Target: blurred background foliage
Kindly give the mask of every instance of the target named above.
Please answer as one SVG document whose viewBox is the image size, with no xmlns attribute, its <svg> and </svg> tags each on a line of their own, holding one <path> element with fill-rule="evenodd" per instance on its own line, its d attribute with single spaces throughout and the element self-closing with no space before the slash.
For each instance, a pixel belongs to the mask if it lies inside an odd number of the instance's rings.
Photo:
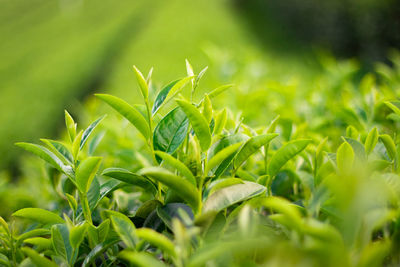
<svg viewBox="0 0 400 267">
<path fill-rule="evenodd" d="M 293 100 L 310 99 L 314 91 L 323 86 L 342 86 L 345 81 L 361 80 L 360 67 L 353 57 L 368 65 L 371 60 L 386 60 L 387 48 L 399 46 L 399 5 L 394 1 L 345 1 L 289 0 L 273 1 L 251 0 L 247 1 L 233 0 L 172 1 L 52 0 L 0 0 L 0 52 L 1 56 L 0 67 L 0 168 L 11 172 L 10 178 L 20 176 L 19 150 L 12 144 L 17 141 L 36 141 L 40 137 L 53 137 L 60 133 L 64 109 L 68 109 L 74 116 L 89 122 L 91 114 L 83 112 L 82 105 L 86 100 L 90 107 L 92 92 L 109 92 L 135 103 L 139 101 L 131 65 L 136 65 L 145 72 L 155 65 L 154 80 L 160 82 L 153 87 L 159 88 L 171 80 L 185 75 L 184 59 L 188 58 L 197 70 L 206 66 L 210 68 L 202 83 L 203 90 L 207 90 L 227 82 L 237 84 L 237 89 L 228 105 L 242 110 L 247 123 L 274 118 L 271 110 L 280 107 L 279 113 L 290 118 L 292 112 L 307 109 L 307 103 Z M 338 62 L 329 52 L 337 56 L 351 59 Z M 265 99 L 265 90 L 270 90 L 269 99 Z M 226 106 L 226 99 L 220 99 Z"/>
</svg>

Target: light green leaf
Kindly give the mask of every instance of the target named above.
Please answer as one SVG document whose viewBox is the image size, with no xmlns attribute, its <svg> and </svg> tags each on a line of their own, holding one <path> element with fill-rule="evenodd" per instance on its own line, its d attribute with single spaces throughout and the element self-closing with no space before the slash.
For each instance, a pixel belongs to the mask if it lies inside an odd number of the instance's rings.
<svg viewBox="0 0 400 267">
<path fill-rule="evenodd" d="M 71 153 L 67 147 L 65 145 L 60 142 L 48 139 L 39 139 L 45 144 L 46 144 L 49 150 L 56 155 L 56 157 L 60 159 L 65 165 L 69 165 L 73 163 L 73 158 Z"/>
<path fill-rule="evenodd" d="M 70 141 L 72 143 L 74 139 L 75 141 L 76 132 L 76 128 L 77 126 L 72 117 L 67 111 L 66 109 L 65 111 L 65 121 L 67 130 L 69 135 Z"/>
<path fill-rule="evenodd" d="M 240 142 L 228 146 L 219 151 L 210 159 L 208 161 L 206 165 L 205 172 L 206 175 L 209 175 L 209 173 L 212 169 L 216 167 L 223 162 L 223 161 L 231 156 L 238 151 L 239 148 L 242 144 L 242 142 Z"/>
<path fill-rule="evenodd" d="M 312 141 L 310 140 L 292 140 L 280 148 L 272 157 L 268 167 L 268 172 L 271 177 L 275 176 L 279 171 L 287 162 L 298 154 L 305 149 L 307 145 Z"/>
<path fill-rule="evenodd" d="M 117 238 L 111 238 L 113 239 L 109 239 L 95 246 L 85 258 L 83 264 L 82 262 L 82 267 L 86 267 L 91 266 L 92 262 L 101 255 L 108 249 L 115 244 L 119 242 L 119 239 Z"/>
<path fill-rule="evenodd" d="M 21 142 L 20 143 L 16 143 L 16 145 L 40 157 L 59 171 L 64 173 L 70 177 L 73 176 L 73 172 L 71 167 L 69 166 L 64 165 L 62 161 L 53 153 L 51 151 L 44 147 L 39 145 Z"/>
<path fill-rule="evenodd" d="M 125 250 L 119 253 L 118 257 L 127 261 L 133 266 L 142 267 L 150 267 L 148 266 L 155 267 L 166 267 L 166 265 L 161 261 L 155 258 L 155 257 L 148 253 L 144 252 L 137 252 Z"/>
<path fill-rule="evenodd" d="M 82 139 L 83 131 L 80 131 L 76 136 L 72 144 L 72 154 L 75 161 L 75 163 L 78 159 L 78 155 L 80 150 L 80 144 Z"/>
<path fill-rule="evenodd" d="M 56 254 L 60 256 L 70 263 L 73 261 L 73 257 L 74 257 L 71 245 L 69 241 L 69 232 L 68 227 L 64 224 L 57 224 L 52 226 L 51 231 L 51 237 L 53 245 L 54 250 Z"/>
<path fill-rule="evenodd" d="M 148 98 L 149 92 L 148 85 L 146 81 L 146 80 L 143 75 L 136 66 L 133 66 L 134 72 L 141 90 L 142 95 L 145 100 L 149 99 Z"/>
<path fill-rule="evenodd" d="M 354 161 L 354 155 L 355 157 L 354 151 L 352 147 L 349 143 L 345 142 L 343 142 L 339 147 L 336 154 L 336 158 L 337 166 L 340 172 L 344 173 L 348 171 L 352 168 Z"/>
<path fill-rule="evenodd" d="M 85 237 L 88 224 L 86 223 L 82 223 L 84 224 L 77 225 L 71 228 L 70 230 L 69 237 L 70 243 L 73 249 L 75 249 L 79 248 L 80 245 Z"/>
<path fill-rule="evenodd" d="M 106 115 L 103 115 L 91 124 L 88 127 L 83 133 L 82 136 L 80 143 L 80 149 L 81 151 L 83 147 L 87 141 L 89 137 L 98 124 L 104 119 Z"/>
<path fill-rule="evenodd" d="M 227 119 L 227 114 L 226 109 L 224 109 L 219 113 L 216 116 L 215 120 L 214 135 L 216 135 L 220 134 L 223 130 L 225 126 Z"/>
<path fill-rule="evenodd" d="M 34 237 L 49 235 L 50 233 L 51 232 L 47 229 L 35 229 L 24 233 L 19 236 L 18 236 L 17 240 L 17 244 L 20 244 L 22 242 L 26 239 Z"/>
<path fill-rule="evenodd" d="M 65 195 L 70 206 L 73 211 L 76 212 L 78 205 L 76 199 L 71 195 L 67 193 L 65 194 L 67 195 Z"/>
<path fill-rule="evenodd" d="M 199 205 L 198 192 L 195 186 L 185 179 L 174 174 L 162 168 L 158 167 L 150 167 L 148 168 L 142 169 L 140 173 L 144 175 L 148 176 L 166 185 L 171 189 L 175 191 L 180 197 L 186 201 L 195 209 L 197 209 Z"/>
<path fill-rule="evenodd" d="M 365 143 L 365 149 L 368 156 L 371 152 L 372 152 L 376 145 L 378 141 L 379 136 L 378 131 L 376 127 L 374 127 L 370 132 L 367 137 Z"/>
<path fill-rule="evenodd" d="M 203 207 L 203 212 L 205 213 L 210 211 L 214 211 L 218 212 L 236 203 L 250 199 L 263 193 L 267 189 L 263 186 L 252 182 L 244 181 L 243 184 L 236 184 L 216 191 L 211 195 L 207 199 Z"/>
<path fill-rule="evenodd" d="M 207 121 L 204 116 L 200 113 L 198 109 L 188 102 L 183 100 L 177 100 L 178 105 L 180 106 L 187 116 L 200 143 L 201 148 L 204 152 L 205 151 L 210 147 L 211 141 L 211 135 L 209 127 Z"/>
<path fill-rule="evenodd" d="M 205 194 L 205 196 L 209 196 L 216 191 L 236 184 L 242 184 L 245 182 L 241 179 L 237 178 L 226 178 L 224 179 L 219 179 L 212 182 L 207 188 Z"/>
<path fill-rule="evenodd" d="M 84 194 L 86 194 L 87 193 L 94 178 L 100 166 L 101 162 L 101 157 L 88 157 L 80 163 L 76 171 L 76 180 L 77 186 L 80 192 Z"/>
<path fill-rule="evenodd" d="M 392 110 L 395 114 L 400 115 L 400 110 L 397 106 L 392 103 L 388 101 L 383 102 L 391 109 L 392 109 Z"/>
<path fill-rule="evenodd" d="M 234 162 L 235 168 L 239 168 L 250 156 L 259 150 L 262 146 L 267 144 L 268 143 L 277 136 L 279 135 L 277 134 L 265 134 L 257 136 L 256 136 L 249 139 L 240 150 L 236 156 Z"/>
<path fill-rule="evenodd" d="M 149 228 L 141 228 L 136 230 L 136 233 L 139 239 L 142 239 L 146 241 L 152 245 L 157 247 L 174 257 L 176 256 L 176 255 L 173 242 L 170 240 L 165 236 Z"/>
<path fill-rule="evenodd" d="M 193 77 L 194 76 L 190 76 L 180 79 L 176 80 L 170 83 L 161 90 L 157 96 L 154 102 L 152 109 L 152 114 L 154 115 L 159 111 L 162 106 L 163 105 L 167 103 L 177 95 L 184 87 Z"/>
<path fill-rule="evenodd" d="M 164 152 L 159 151 L 155 151 L 156 155 L 160 157 L 164 162 L 166 164 L 174 168 L 185 178 L 191 183 L 195 186 L 197 185 L 196 180 L 194 176 L 187 166 L 180 161 L 174 157 Z"/>
<path fill-rule="evenodd" d="M 121 213 L 114 211 L 107 211 L 107 214 L 110 215 L 111 222 L 115 231 L 116 231 L 121 240 L 123 241 L 128 248 L 134 249 L 137 242 L 136 229 L 135 225 L 132 222 L 127 216 Z"/>
<path fill-rule="evenodd" d="M 150 131 L 149 126 L 146 120 L 140 112 L 123 100 L 117 97 L 111 95 L 103 94 L 96 94 L 96 96 L 105 102 L 109 105 L 115 110 L 127 119 L 131 124 L 135 126 L 144 137 L 146 139 L 148 139 L 150 135 Z"/>
<path fill-rule="evenodd" d="M 208 95 L 206 94 L 205 93 L 203 104 L 203 110 L 202 114 L 205 118 L 208 123 L 210 123 L 212 118 L 213 112 L 212 104 L 210 99 Z"/>
<path fill-rule="evenodd" d="M 110 177 L 126 183 L 144 188 L 146 190 L 151 191 L 154 195 L 157 191 L 153 183 L 146 178 L 142 176 L 121 168 L 108 168 L 103 171 L 102 175 Z"/>
<path fill-rule="evenodd" d="M 58 265 L 54 262 L 50 261 L 50 260 L 43 256 L 42 256 L 34 250 L 30 248 L 26 247 L 21 248 L 21 251 L 28 256 L 36 266 L 45 267 L 57 267 Z"/>
<path fill-rule="evenodd" d="M 111 223 L 110 219 L 105 219 L 100 225 L 96 227 L 93 225 L 89 225 L 87 229 L 89 237 L 97 244 L 105 241 L 106 238 L 109 232 L 110 227 L 110 223 Z"/>
<path fill-rule="evenodd" d="M 209 97 L 212 98 L 216 97 L 217 96 L 228 89 L 234 86 L 234 84 L 226 84 L 228 85 L 223 85 L 218 87 L 214 89 L 209 93 Z"/>
<path fill-rule="evenodd" d="M 33 220 L 33 221 L 38 222 L 45 225 L 49 225 L 53 224 L 64 223 L 64 221 L 61 217 L 54 213 L 47 210 L 42 209 L 38 208 L 25 208 L 19 210 L 12 214 L 12 216 L 17 217 Z"/>
<path fill-rule="evenodd" d="M 381 140 L 384 145 L 386 149 L 387 153 L 391 160 L 394 160 L 396 157 L 396 146 L 393 140 L 389 135 L 385 134 L 381 135 L 379 135 L 379 139 Z"/>
<path fill-rule="evenodd" d="M 170 112 L 159 122 L 154 131 L 153 140 L 154 149 L 162 151 L 172 155 L 175 151 L 179 148 L 186 138 L 189 126 L 189 121 L 185 113 L 179 106 Z"/>
</svg>

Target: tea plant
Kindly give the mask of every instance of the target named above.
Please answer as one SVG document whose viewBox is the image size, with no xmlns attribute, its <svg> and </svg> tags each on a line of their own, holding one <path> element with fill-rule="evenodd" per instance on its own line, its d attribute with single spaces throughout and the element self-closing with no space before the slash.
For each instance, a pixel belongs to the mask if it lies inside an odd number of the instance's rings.
<svg viewBox="0 0 400 267">
<path fill-rule="evenodd" d="M 146 77 L 134 66 L 134 70 L 143 100 L 143 105 L 131 105 L 118 97 L 106 94 L 95 94 L 98 98 L 127 120 L 137 130 L 131 140 L 135 155 L 134 160 L 123 166 L 113 166 L 114 158 L 123 157 L 114 151 L 120 148 L 112 143 L 107 148 L 103 157 L 95 156 L 99 143 L 108 141 L 103 132 L 96 133 L 95 129 L 108 118 L 100 117 L 79 133 L 74 119 L 65 111 L 65 119 L 68 136 L 68 142 L 42 139 L 43 144 L 16 143 L 21 147 L 35 154 L 47 162 L 50 182 L 59 199 L 55 201 L 55 212 L 39 208 L 27 208 L 16 211 L 9 223 L 0 218 L 0 264 L 7 266 L 80 266 L 271 266 L 374 266 L 398 264 L 400 180 L 398 175 L 400 151 L 397 135 L 397 122 L 400 115 L 399 105 L 377 89 L 368 75 L 363 81 L 361 95 L 358 94 L 357 113 L 344 105 L 340 107 L 345 121 L 354 121 L 354 126 L 345 123 L 336 125 L 344 134 L 340 139 L 334 134 L 326 136 L 303 125 L 294 126 L 278 116 L 273 120 L 256 128 L 247 125 L 229 109 L 217 109 L 213 103 L 215 96 L 228 93 L 232 85 L 225 85 L 212 90 L 198 98 L 198 87 L 207 67 L 197 74 L 187 61 L 187 76 L 169 83 L 154 95 L 151 83 L 152 69 Z M 108 130 L 122 136 L 120 124 L 112 124 Z M 190 87 L 188 100 L 183 92 L 185 87 Z M 333 129 L 334 121 L 327 121 L 328 129 Z M 338 112 L 328 106 L 323 108 L 328 112 Z M 322 106 L 315 106 L 313 111 L 322 110 Z M 380 112 L 389 114 L 386 118 Z"/>
</svg>

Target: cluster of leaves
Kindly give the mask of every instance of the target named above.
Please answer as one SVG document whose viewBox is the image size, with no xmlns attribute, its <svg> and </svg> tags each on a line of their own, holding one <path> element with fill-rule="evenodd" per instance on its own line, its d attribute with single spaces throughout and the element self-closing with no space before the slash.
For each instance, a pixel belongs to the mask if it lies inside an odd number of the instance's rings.
<svg viewBox="0 0 400 267">
<path fill-rule="evenodd" d="M 93 131 L 105 118 L 101 117 L 84 130 L 77 132 L 77 126 L 70 114 L 64 113 L 69 142 L 42 139 L 43 145 L 20 143 L 16 144 L 47 161 L 49 181 L 59 198 L 53 211 L 39 208 L 25 208 L 15 212 L 10 223 L 0 218 L 0 264 L 7 266 L 91 266 L 259 266 L 375 266 L 398 263 L 400 205 L 400 144 L 396 134 L 400 112 L 399 103 L 386 101 L 385 94 L 376 88 L 368 75 L 364 80 L 357 113 L 349 108 L 344 116 L 358 123 L 348 126 L 340 142 L 302 127 L 294 127 L 278 116 L 266 125 L 255 128 L 250 127 L 226 108 L 218 110 L 213 105 L 213 99 L 232 87 L 227 85 L 216 88 L 195 101 L 198 85 L 207 68 L 196 74 L 187 61 L 187 76 L 167 84 L 152 98 L 151 70 L 146 78 L 135 66 L 134 71 L 144 101 L 144 105 L 132 105 L 117 97 L 106 94 L 96 95 L 135 127 L 134 160 L 125 166 L 112 165 L 120 155 L 110 151 L 103 157 L 93 156 L 105 133 Z M 191 88 L 189 101 L 181 94 L 186 85 Z M 387 118 L 375 115 L 377 110 L 391 111 Z"/>
</svg>

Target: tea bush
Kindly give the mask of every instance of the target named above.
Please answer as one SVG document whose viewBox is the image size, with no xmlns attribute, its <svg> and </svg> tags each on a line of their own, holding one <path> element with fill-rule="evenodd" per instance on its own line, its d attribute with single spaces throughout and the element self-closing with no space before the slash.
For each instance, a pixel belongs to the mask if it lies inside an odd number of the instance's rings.
<svg viewBox="0 0 400 267">
<path fill-rule="evenodd" d="M 145 76 L 135 67 L 133 68 L 144 103 L 132 105 L 120 98 L 109 94 L 96 94 L 96 98 L 112 109 L 109 116 L 101 115 L 81 131 L 70 114 L 65 112 L 66 135 L 61 141 L 42 139 L 42 144 L 16 143 L 46 162 L 45 172 L 48 180 L 41 185 L 51 187 L 50 200 L 45 206 L 19 209 L 6 221 L 0 217 L 0 264 L 7 266 L 234 266 L 370 266 L 395 265 L 399 263 L 400 149 L 398 135 L 400 108 L 397 96 L 399 69 L 377 66 L 377 75 L 367 74 L 358 84 L 348 81 L 353 68 L 349 65 L 329 69 L 319 81 L 327 87 L 293 94 L 293 85 L 274 84 L 271 90 L 242 92 L 228 83 L 202 94 L 201 79 L 206 73 L 207 67 L 196 73 L 187 61 L 187 75 L 156 90 L 152 82 L 152 70 Z M 255 117 L 247 120 L 225 102 L 236 102 Z M 275 112 L 275 118 L 265 121 Z"/>
</svg>

